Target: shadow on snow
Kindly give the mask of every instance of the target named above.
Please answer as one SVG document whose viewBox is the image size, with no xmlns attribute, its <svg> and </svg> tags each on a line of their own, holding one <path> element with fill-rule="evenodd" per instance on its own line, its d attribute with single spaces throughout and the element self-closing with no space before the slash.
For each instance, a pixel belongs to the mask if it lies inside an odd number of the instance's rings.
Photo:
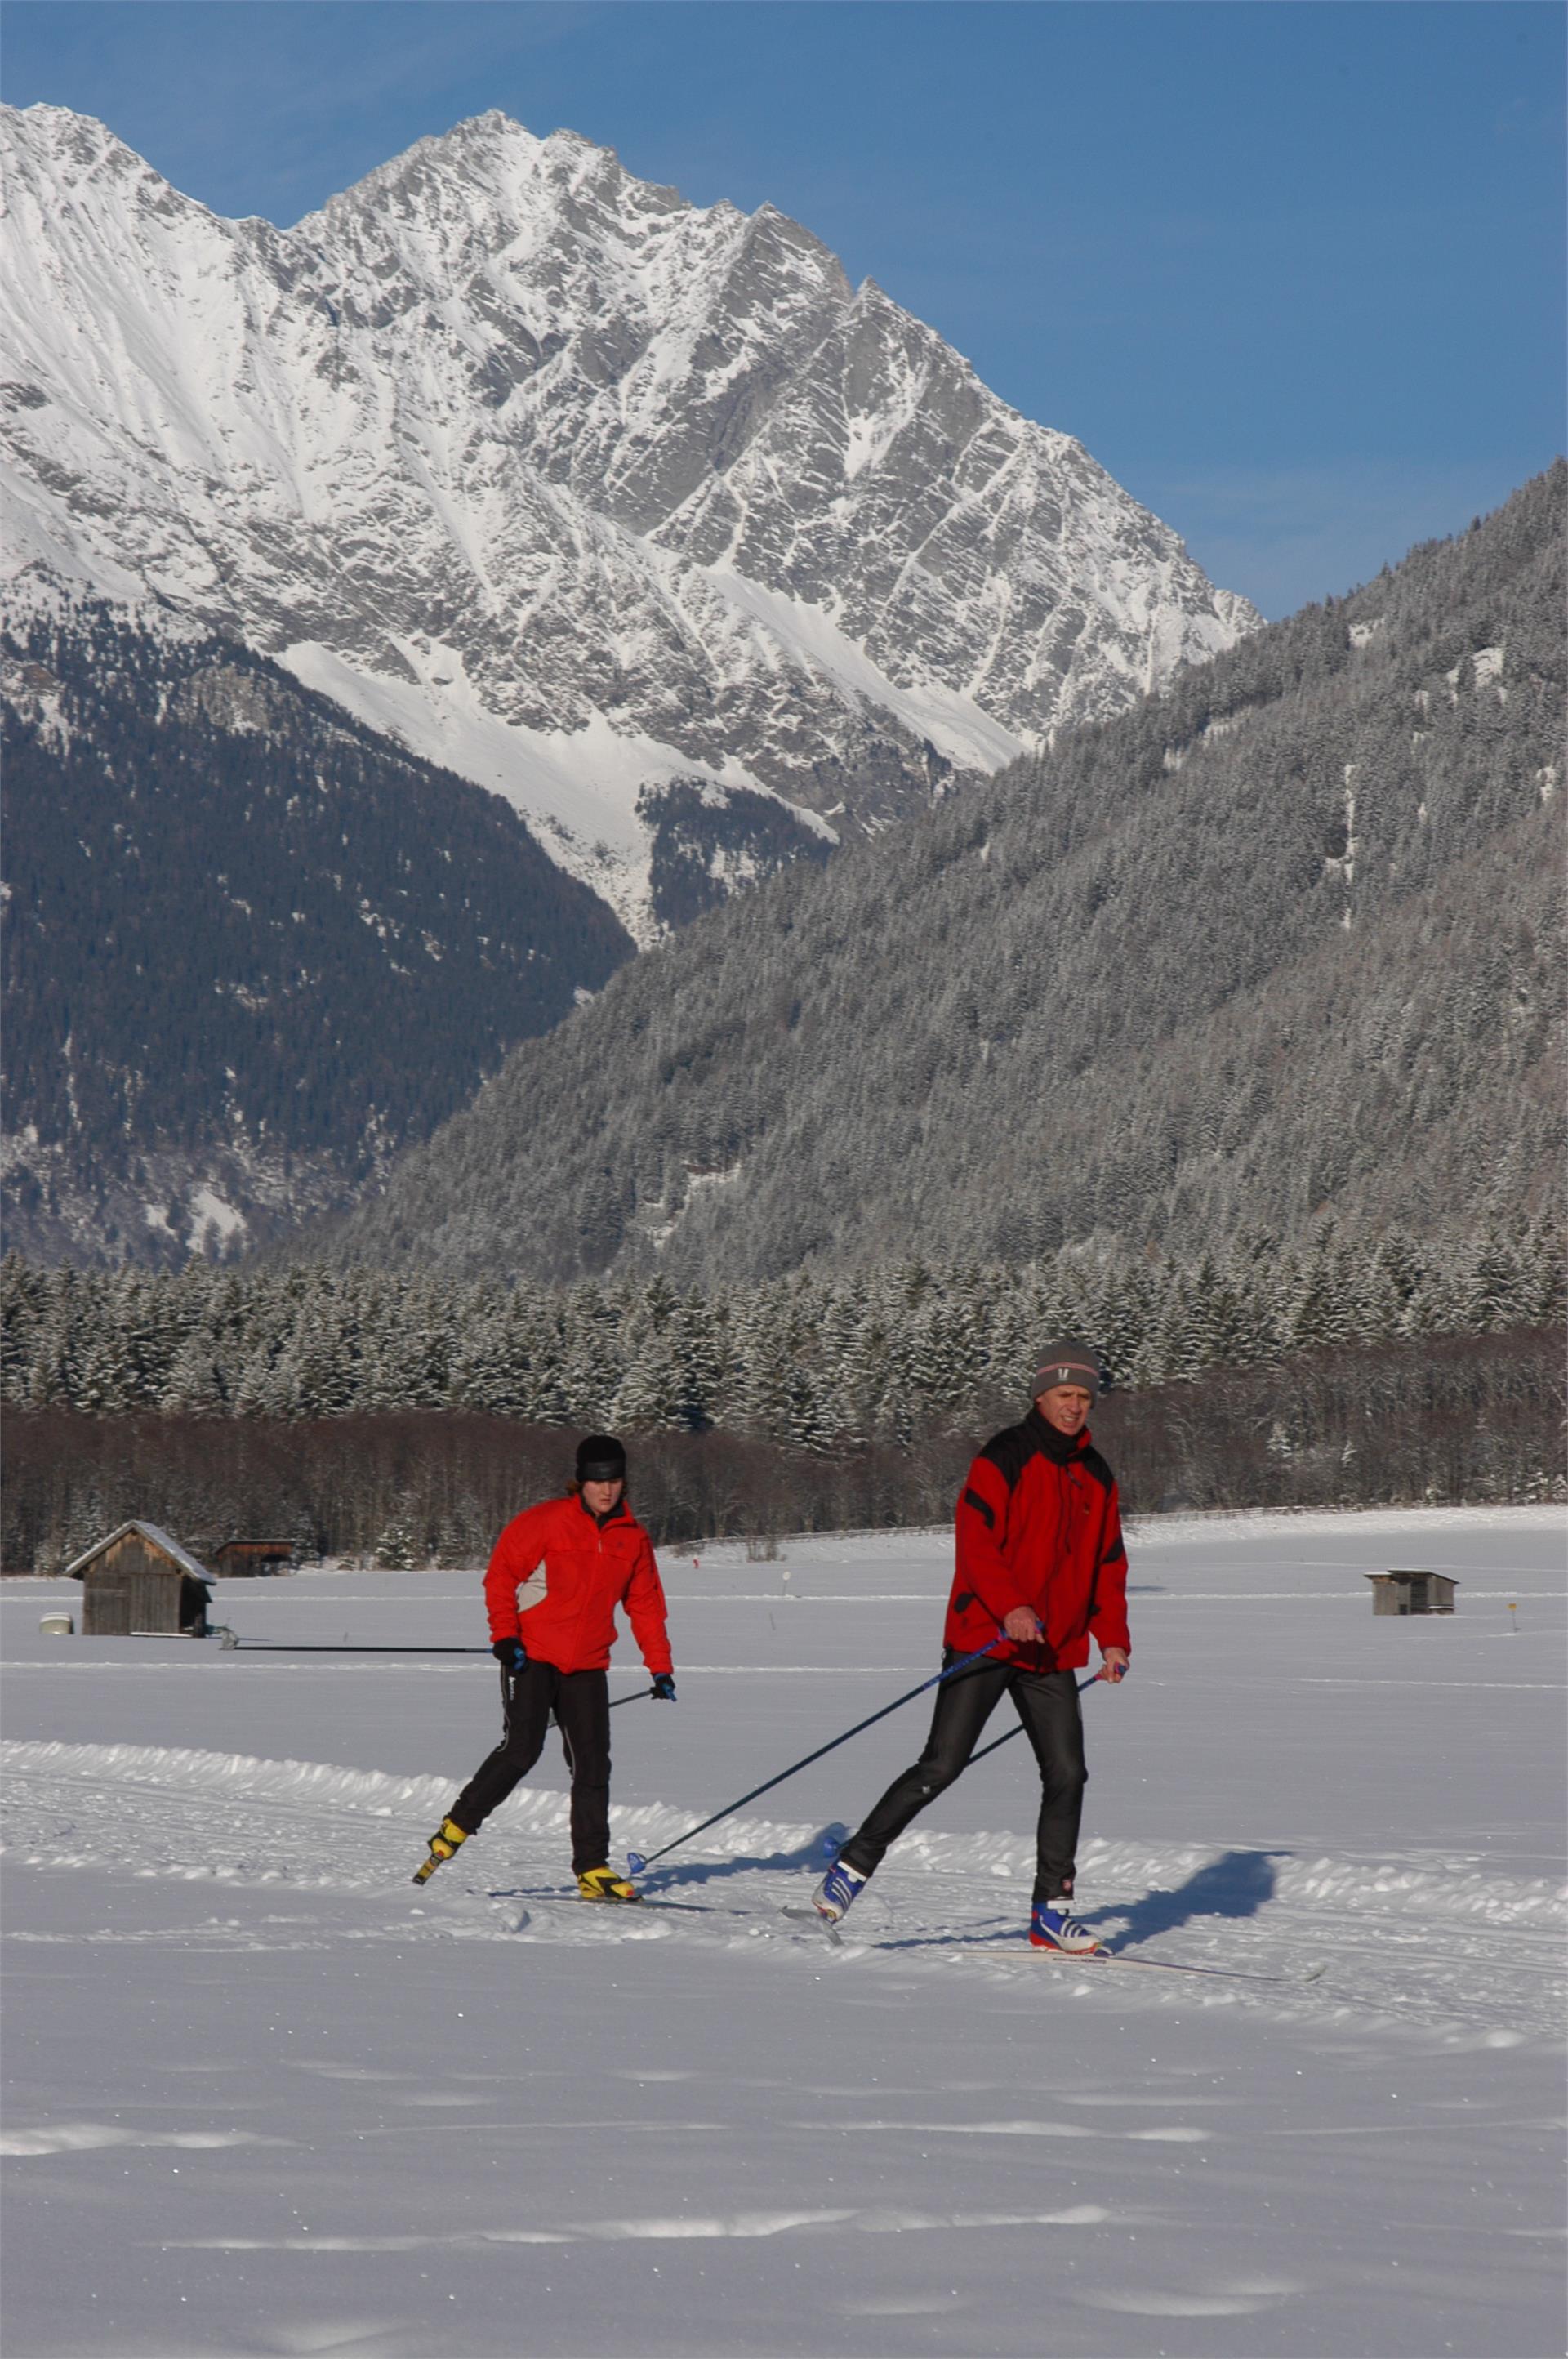
<svg viewBox="0 0 1568 2359">
<path fill-rule="evenodd" d="M 1229 1851 L 1193 1874 L 1184 1885 L 1173 1890 L 1155 1890 L 1132 1904 L 1112 1905 L 1077 1917 L 1087 1927 L 1119 1927 L 1119 1937 L 1107 1939 L 1106 1949 L 1112 1954 L 1130 1953 L 1148 1940 L 1205 1918 L 1238 1920 L 1255 1916 L 1274 1895 L 1277 1879 L 1273 1861 L 1292 1855 L 1287 1852 Z M 1028 1940 L 1027 1919 L 993 1930 L 974 1930 L 874 1940 L 879 1951 L 1015 1945 Z M 995 1917 L 984 1921 L 989 1926 L 999 1926 Z"/>
<path fill-rule="evenodd" d="M 1131 1904 L 1114 1904 L 1080 1915 L 1079 1921 L 1089 1927 L 1117 1929 L 1105 1946 L 1114 1954 L 1130 1952 L 1150 1940 L 1201 1919 L 1238 1920 L 1256 1916 L 1273 1896 L 1277 1881 L 1274 1861 L 1292 1855 L 1288 1852 L 1231 1850 L 1200 1868 L 1177 1888 L 1154 1890 Z M 799 1846 L 765 1854 L 747 1854 L 719 1861 L 697 1861 L 658 1871 L 645 1878 L 643 1888 L 650 1898 L 756 1873 L 814 1869 L 834 1854 L 849 1832 L 842 1822 L 829 1822 Z M 1015 1944 L 1027 1939 L 1027 1920 L 1002 1926 L 994 1916 L 984 1922 L 997 1930 L 977 1929 L 875 1940 L 879 1951 L 906 1951 Z M 516 1892 L 493 1892 L 492 1897 L 546 1897 L 519 1888 Z"/>
<path fill-rule="evenodd" d="M 1184 1884 L 1172 1890 L 1153 1890 L 1130 1907 L 1113 1906 L 1085 1914 L 1079 1920 L 1092 1927 L 1115 1923 L 1122 1928 L 1120 1937 L 1107 1945 L 1117 1951 L 1129 1951 L 1199 1919 L 1243 1919 L 1256 1915 L 1273 1896 L 1276 1886 L 1275 1860 L 1292 1854 L 1263 1851 L 1228 1851 L 1193 1874 Z"/>
<path fill-rule="evenodd" d="M 665 1869 L 651 1870 L 643 1884 L 649 1897 L 687 1886 L 704 1886 L 740 1875 L 757 1872 L 823 1868 L 850 1832 L 844 1822 L 833 1821 L 824 1826 L 801 1845 L 765 1855 L 749 1854 L 719 1861 L 698 1861 Z"/>
</svg>

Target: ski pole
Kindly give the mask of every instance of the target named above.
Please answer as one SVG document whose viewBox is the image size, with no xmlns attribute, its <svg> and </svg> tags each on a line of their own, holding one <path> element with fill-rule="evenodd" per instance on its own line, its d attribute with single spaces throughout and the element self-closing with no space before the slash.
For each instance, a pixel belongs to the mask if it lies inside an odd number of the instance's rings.
<svg viewBox="0 0 1568 2359">
<path fill-rule="evenodd" d="M 649 1855 L 628 1852 L 628 1874 L 642 1875 L 650 1865 L 813 1763 L 935 1685 L 941 1684 L 990 1654 L 1003 1640 L 1000 1633 L 988 1646 L 917 1686 L 758 1787 L 746 1793 Z"/>
<path fill-rule="evenodd" d="M 965 1767 L 971 1767 L 979 1761 L 1023 1733 L 1023 1723 L 1020 1723 L 972 1755 Z M 1096 1674 L 1085 1681 L 1076 1683 L 1076 1692 L 1080 1694 L 1099 1681 L 1099 1674 Z"/>
<path fill-rule="evenodd" d="M 350 1652 L 359 1655 L 370 1654 L 466 1655 L 480 1657 L 490 1653 L 490 1648 L 471 1647 L 331 1643 L 314 1642 L 294 1645 L 285 1642 L 264 1642 L 237 1636 L 233 1643 L 238 1649 L 245 1651 L 282 1651 L 297 1654 L 307 1652 Z"/>
</svg>

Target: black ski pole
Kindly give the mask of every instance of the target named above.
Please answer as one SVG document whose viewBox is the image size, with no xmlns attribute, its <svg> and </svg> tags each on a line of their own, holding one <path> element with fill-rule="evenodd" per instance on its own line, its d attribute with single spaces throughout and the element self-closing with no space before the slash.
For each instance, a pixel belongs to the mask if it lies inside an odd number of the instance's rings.
<svg viewBox="0 0 1568 2359">
<path fill-rule="evenodd" d="M 1000 1633 L 986 1647 L 917 1686 L 838 1736 L 690 1829 L 652 1854 L 628 1852 L 628 1873 L 633 1876 L 643 1875 L 650 1865 L 813 1763 L 930 1688 L 945 1682 L 989 1655 L 1003 1639 Z"/>
<path fill-rule="evenodd" d="M 966 1767 L 970 1768 L 979 1761 L 1023 1733 L 1023 1723 L 1020 1723 L 999 1737 L 971 1755 Z M 1099 1681 L 1099 1674 L 1095 1674 L 1088 1680 L 1076 1683 L 1076 1692 L 1080 1694 Z"/>
</svg>

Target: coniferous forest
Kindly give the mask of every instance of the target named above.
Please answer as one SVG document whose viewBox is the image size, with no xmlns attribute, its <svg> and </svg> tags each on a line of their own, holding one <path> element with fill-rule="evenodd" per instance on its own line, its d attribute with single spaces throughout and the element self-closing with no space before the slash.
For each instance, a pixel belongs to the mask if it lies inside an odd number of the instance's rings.
<svg viewBox="0 0 1568 2359">
<path fill-rule="evenodd" d="M 1440 1250 L 1396 1234 L 1368 1253 L 1327 1228 L 1300 1252 L 1261 1234 L 1198 1262 L 1104 1262 L 1070 1251 L 1029 1266 L 906 1265 L 828 1284 L 803 1277 L 709 1297 L 654 1280 L 557 1289 L 319 1267 L 236 1272 L 197 1262 L 178 1275 L 32 1270 L 12 1257 L 0 1266 L 4 1399 L 13 1411 L 4 1545 L 10 1570 L 61 1565 L 109 1518 L 136 1512 L 214 1538 L 237 1525 L 282 1532 L 305 1554 L 358 1552 L 390 1562 L 468 1561 L 481 1554 L 526 1482 L 557 1486 L 569 1465 L 569 1432 L 605 1425 L 636 1437 L 640 1501 L 666 1542 L 715 1533 L 941 1519 L 968 1454 L 985 1431 L 1021 1414 L 1041 1341 L 1065 1329 L 1096 1337 L 1111 1386 L 1097 1416 L 1135 1507 L 1552 1495 L 1560 1457 L 1563 1238 L 1546 1220 Z"/>
<path fill-rule="evenodd" d="M 46 608 L 0 636 L 5 832 L 5 1206 L 8 1241 L 41 1257 L 178 1264 L 189 1249 L 193 1187 L 203 1180 L 246 1244 L 345 1199 L 456 1108 L 521 1038 L 553 1027 L 632 953 L 632 941 L 605 903 L 554 864 L 501 798 L 416 759 L 233 640 L 172 628 L 164 636 L 101 604 L 65 614 Z"/>
</svg>

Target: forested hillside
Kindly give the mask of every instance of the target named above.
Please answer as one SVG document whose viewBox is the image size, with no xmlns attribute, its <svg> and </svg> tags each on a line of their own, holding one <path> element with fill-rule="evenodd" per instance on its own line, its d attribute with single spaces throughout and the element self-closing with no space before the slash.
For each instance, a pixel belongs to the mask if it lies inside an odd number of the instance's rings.
<svg viewBox="0 0 1568 2359">
<path fill-rule="evenodd" d="M 460 1103 L 519 1038 L 547 1029 L 631 953 L 631 941 L 607 906 L 546 858 L 515 812 L 497 798 L 407 755 L 251 651 L 189 626 L 143 627 L 123 610 L 49 601 L 0 638 L 4 686 L 7 1233 L 10 1245 L 45 1259 L 179 1261 L 188 1249 L 263 1236 L 337 1202 Z"/>
<path fill-rule="evenodd" d="M 1457 1235 L 1541 1205 L 1559 1169 L 1563 935 L 1560 897 L 1564 468 L 1562 463 L 1454 541 L 1425 545 L 1365 589 L 1265 629 L 1143 704 L 817 872 L 784 875 L 643 959 L 548 1039 L 529 1045 L 337 1235 L 340 1256 L 557 1278 L 658 1266 L 675 1283 L 759 1280 L 803 1266 L 866 1267 L 906 1253 L 1026 1261 L 1068 1242 L 1195 1255 L 1257 1226 L 1300 1238 L 1324 1212 L 1379 1232 L 1396 1222 Z"/>
</svg>

